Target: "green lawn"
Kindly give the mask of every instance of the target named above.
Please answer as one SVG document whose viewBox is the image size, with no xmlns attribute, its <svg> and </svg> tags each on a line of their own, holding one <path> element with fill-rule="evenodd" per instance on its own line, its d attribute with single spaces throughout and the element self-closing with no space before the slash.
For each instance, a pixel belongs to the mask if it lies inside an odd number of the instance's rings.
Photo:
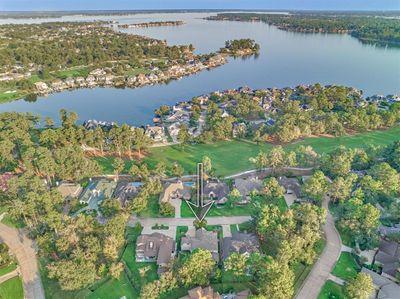
<svg viewBox="0 0 400 299">
<path fill-rule="evenodd" d="M 346 299 L 345 291 L 343 287 L 330 280 L 328 280 L 324 285 L 318 297 L 318 299 Z"/>
<path fill-rule="evenodd" d="M 67 70 L 62 70 L 55 73 L 54 74 L 55 77 L 62 79 L 64 79 L 68 77 L 74 77 L 72 78 L 79 77 L 87 77 L 89 73 L 89 71 L 87 67 L 78 67 L 76 68 L 71 68 Z"/>
<path fill-rule="evenodd" d="M 336 276 L 345 280 L 348 279 L 354 278 L 357 274 L 359 272 L 360 268 L 356 261 L 351 253 L 346 252 L 342 252 L 339 259 L 336 264 L 332 272 L 332 274 Z"/>
<path fill-rule="evenodd" d="M 22 281 L 20 277 L 15 277 L 13 278 L 8 280 L 0 284 L 0 298 L 3 299 L 22 299 L 24 298 Z"/>
<path fill-rule="evenodd" d="M 217 176 L 227 176 L 242 171 L 254 168 L 248 159 L 257 155 L 260 150 L 267 151 L 272 148 L 272 144 L 265 144 L 257 145 L 251 142 L 234 140 L 207 144 L 188 145 L 183 149 L 179 146 L 172 146 L 152 148 L 149 151 L 149 155 L 145 160 L 150 166 L 154 166 L 158 162 L 163 160 L 169 167 L 175 162 L 179 163 L 185 168 L 185 173 L 194 174 L 196 170 L 196 162 L 200 162 L 205 154 L 210 157 L 213 163 Z M 400 139 L 400 126 L 383 131 L 377 131 L 348 136 L 338 137 L 330 137 L 308 138 L 292 144 L 284 145 L 285 149 L 292 150 L 302 145 L 310 145 L 319 153 L 329 152 L 341 145 L 351 148 L 361 148 L 370 145 L 386 145 Z M 113 158 L 95 158 L 102 167 L 104 173 L 111 173 L 113 170 L 112 166 Z M 125 171 L 128 170 L 133 161 L 127 160 Z"/>
<path fill-rule="evenodd" d="M 109 279 L 89 295 L 84 298 L 91 299 L 119 299 L 124 296 L 128 299 L 133 299 L 138 297 L 138 294 L 132 286 L 125 272 L 122 272 L 120 277 L 118 280 L 114 279 Z"/>
<path fill-rule="evenodd" d="M 0 276 L 2 276 L 9 273 L 13 271 L 17 268 L 17 265 L 15 263 L 11 263 L 11 264 L 3 266 L 4 267 L 0 267 Z"/>
</svg>

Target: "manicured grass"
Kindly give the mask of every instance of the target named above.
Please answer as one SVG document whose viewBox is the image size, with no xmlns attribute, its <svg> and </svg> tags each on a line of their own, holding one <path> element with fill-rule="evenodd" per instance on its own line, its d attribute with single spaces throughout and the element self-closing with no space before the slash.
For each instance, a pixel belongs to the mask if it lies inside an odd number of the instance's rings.
<svg viewBox="0 0 400 299">
<path fill-rule="evenodd" d="M 88 68 L 86 67 L 80 67 L 78 68 L 73 68 L 66 70 L 62 70 L 55 73 L 54 74 L 55 77 L 62 79 L 64 79 L 68 77 L 74 77 L 72 78 L 79 77 L 87 77 L 89 73 Z"/>
<path fill-rule="evenodd" d="M 125 73 L 125 75 L 130 76 L 135 76 L 139 74 L 146 74 L 150 73 L 150 71 L 143 68 L 133 68 L 135 69 L 131 69 Z"/>
<path fill-rule="evenodd" d="M 360 268 L 356 261 L 351 253 L 346 252 L 342 252 L 339 259 L 336 264 L 332 272 L 332 274 L 336 276 L 345 280 L 348 279 L 354 278 L 357 274 L 360 269 Z"/>
<path fill-rule="evenodd" d="M 206 144 L 187 145 L 183 150 L 181 146 L 173 146 L 150 148 L 148 157 L 144 159 L 150 166 L 154 166 L 157 162 L 162 161 L 169 167 L 176 161 L 183 166 L 186 174 L 194 174 L 196 170 L 196 163 L 200 161 L 206 155 L 211 158 L 217 176 L 225 176 L 237 173 L 244 170 L 253 169 L 254 165 L 248 159 L 257 155 L 260 150 L 267 152 L 272 148 L 273 144 L 264 144 L 256 145 L 254 142 L 233 140 Z M 351 148 L 362 148 L 371 145 L 386 145 L 400 139 L 400 126 L 383 131 L 377 131 L 339 137 L 327 137 L 309 138 L 290 144 L 283 146 L 287 150 L 293 150 L 302 145 L 311 145 L 317 153 L 327 153 L 342 145 Z M 113 158 L 96 158 L 102 168 L 104 173 L 110 173 L 113 171 L 112 166 Z M 125 170 L 126 173 L 133 161 L 127 160 Z"/>
<path fill-rule="evenodd" d="M 0 277 L 13 271 L 17 268 L 17 265 L 15 263 L 11 263 L 11 264 L 3 266 L 4 267 L 0 267 Z"/>
<path fill-rule="evenodd" d="M 318 299 L 347 299 L 345 292 L 344 287 L 330 280 L 328 280 L 324 285 L 318 297 Z"/>
<path fill-rule="evenodd" d="M 125 272 L 122 272 L 118 280 L 114 279 L 109 279 L 98 288 L 95 291 L 85 298 L 92 299 L 119 299 L 125 296 L 128 299 L 138 298 L 138 294 L 132 286 Z"/>
<path fill-rule="evenodd" d="M 22 281 L 20 277 L 15 277 L 13 278 L 8 280 L 0 284 L 0 298 L 5 299 L 23 299 L 24 297 L 23 290 Z"/>
<path fill-rule="evenodd" d="M 135 253 L 136 243 L 129 243 L 125 250 L 122 258 L 126 266 L 129 270 L 128 272 L 131 281 L 136 289 L 140 290 L 142 286 L 149 282 L 153 281 L 158 279 L 157 270 L 157 266 L 155 262 L 151 263 L 143 262 L 136 262 Z M 143 268 L 148 268 L 147 272 L 142 276 L 139 270 Z"/>
</svg>

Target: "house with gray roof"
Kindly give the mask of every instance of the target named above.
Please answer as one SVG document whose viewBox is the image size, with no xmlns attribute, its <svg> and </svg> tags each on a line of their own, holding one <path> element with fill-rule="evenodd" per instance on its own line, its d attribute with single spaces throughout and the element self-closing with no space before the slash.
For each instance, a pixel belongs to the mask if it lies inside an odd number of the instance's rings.
<svg viewBox="0 0 400 299">
<path fill-rule="evenodd" d="M 394 282 L 387 278 L 379 274 L 364 267 L 363 267 L 361 271 L 362 272 L 367 274 L 371 276 L 376 292 L 375 296 L 372 298 L 383 299 L 397 299 L 399 298 L 400 290 L 400 286 Z"/>
<path fill-rule="evenodd" d="M 214 200 L 216 204 L 225 204 L 228 200 L 229 188 L 227 184 L 226 183 L 214 180 L 208 180 L 204 186 L 203 193 L 205 197 L 206 197 L 208 201 Z"/>
<path fill-rule="evenodd" d="M 248 178 L 239 178 L 235 179 L 234 183 L 235 187 L 240 193 L 242 197 L 242 200 L 238 203 L 244 204 L 248 203 L 251 199 L 250 196 L 252 192 L 258 192 L 262 189 L 263 185 L 263 184 L 262 180 L 258 179 L 258 177 L 250 177 Z"/>
<path fill-rule="evenodd" d="M 252 234 L 245 233 L 239 232 L 233 232 L 231 237 L 225 237 L 223 240 L 223 251 L 222 249 L 223 260 L 227 259 L 231 253 L 238 253 L 244 255 L 249 255 L 253 253 L 257 253 L 260 252 L 260 244 L 258 239 L 256 235 Z"/>
<path fill-rule="evenodd" d="M 302 197 L 301 196 L 301 186 L 297 179 L 295 178 L 290 178 L 283 176 L 277 178 L 278 182 L 281 186 L 285 188 L 287 194 L 293 194 L 298 198 Z"/>
<path fill-rule="evenodd" d="M 381 240 L 379 248 L 377 253 L 375 257 L 375 262 L 382 265 L 382 275 L 386 276 L 389 278 L 395 278 L 397 273 L 399 269 L 400 253 L 400 244 L 394 241 Z"/>
<path fill-rule="evenodd" d="M 158 274 L 165 272 L 166 268 L 171 260 L 175 256 L 176 250 L 176 243 L 174 239 L 163 234 L 156 232 L 158 233 L 147 234 L 143 234 L 138 237 L 136 244 L 136 262 L 155 262 L 158 266 Z"/>
<path fill-rule="evenodd" d="M 380 225 L 378 228 L 379 233 L 383 236 L 387 236 L 393 234 L 400 234 L 400 223 L 397 223 L 392 226 L 388 226 Z"/>
<path fill-rule="evenodd" d="M 121 206 L 126 207 L 129 201 L 131 201 L 138 195 L 143 184 L 144 183 L 138 182 L 129 182 L 125 181 L 125 182 L 122 181 L 118 183 L 114 192 L 113 197 L 121 203 Z"/>
<path fill-rule="evenodd" d="M 79 201 L 83 204 L 93 205 L 97 205 L 105 199 L 112 198 L 113 193 L 116 186 L 116 182 L 110 180 L 104 179 L 96 180 L 89 183 L 87 187 L 80 196 Z"/>
<path fill-rule="evenodd" d="M 195 231 L 195 235 L 193 236 L 185 235 L 187 236 L 182 237 L 181 242 L 181 251 L 188 251 L 192 252 L 196 249 L 205 249 L 211 252 L 214 260 L 217 264 L 219 261 L 218 240 L 218 236 L 217 232 L 212 231 L 208 231 L 204 229 L 199 229 Z"/>
</svg>

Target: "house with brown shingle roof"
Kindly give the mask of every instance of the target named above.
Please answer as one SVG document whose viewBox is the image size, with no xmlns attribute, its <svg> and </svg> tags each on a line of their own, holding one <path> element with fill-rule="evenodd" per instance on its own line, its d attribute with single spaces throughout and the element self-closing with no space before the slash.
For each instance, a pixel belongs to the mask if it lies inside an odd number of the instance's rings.
<svg viewBox="0 0 400 299">
<path fill-rule="evenodd" d="M 181 251 L 188 251 L 192 252 L 197 249 L 201 248 L 210 251 L 215 262 L 218 263 L 219 261 L 218 238 L 217 232 L 212 231 L 208 231 L 204 229 L 199 229 L 195 231 L 194 236 L 187 235 L 181 238 Z"/>
<path fill-rule="evenodd" d="M 159 203 L 170 203 L 172 199 L 177 199 L 190 200 L 191 198 L 191 188 L 188 186 L 182 183 L 182 181 L 175 181 L 177 182 L 167 183 L 164 187 L 163 192 L 160 194 Z"/>
<path fill-rule="evenodd" d="M 158 274 L 165 272 L 166 268 L 171 260 L 175 256 L 176 250 L 176 243 L 174 239 L 163 234 L 159 233 L 154 233 L 150 234 L 143 234 L 138 237 L 136 244 L 136 262 L 156 262 L 158 266 Z"/>
<path fill-rule="evenodd" d="M 219 293 L 214 291 L 211 286 L 210 286 L 203 288 L 201 287 L 197 287 L 188 291 L 188 295 L 186 296 L 180 298 L 182 299 L 219 299 L 223 298 L 219 295 Z"/>
<path fill-rule="evenodd" d="M 64 199 L 69 200 L 73 198 L 78 198 L 80 194 L 82 191 L 82 187 L 80 184 L 64 182 L 57 187 L 57 189 Z"/>
</svg>

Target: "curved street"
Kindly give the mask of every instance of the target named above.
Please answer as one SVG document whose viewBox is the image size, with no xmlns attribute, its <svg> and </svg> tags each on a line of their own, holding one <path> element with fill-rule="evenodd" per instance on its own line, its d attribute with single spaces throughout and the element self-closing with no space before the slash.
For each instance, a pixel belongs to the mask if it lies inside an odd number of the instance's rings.
<svg viewBox="0 0 400 299">
<path fill-rule="evenodd" d="M 10 249 L 15 255 L 18 263 L 23 283 L 24 297 L 28 299 L 44 299 L 45 297 L 38 266 L 36 254 L 33 241 L 26 236 L 25 233 L 19 230 L 0 223 L 0 241 L 6 243 Z"/>
<path fill-rule="evenodd" d="M 318 296 L 323 286 L 328 279 L 329 275 L 340 255 L 342 244 L 340 236 L 335 226 L 335 221 L 328 208 L 330 198 L 326 195 L 322 204 L 322 205 L 327 211 L 327 217 L 326 222 L 323 226 L 323 230 L 326 238 L 326 245 L 321 255 L 314 265 L 312 269 L 295 298 L 298 299 L 316 299 Z"/>
</svg>

